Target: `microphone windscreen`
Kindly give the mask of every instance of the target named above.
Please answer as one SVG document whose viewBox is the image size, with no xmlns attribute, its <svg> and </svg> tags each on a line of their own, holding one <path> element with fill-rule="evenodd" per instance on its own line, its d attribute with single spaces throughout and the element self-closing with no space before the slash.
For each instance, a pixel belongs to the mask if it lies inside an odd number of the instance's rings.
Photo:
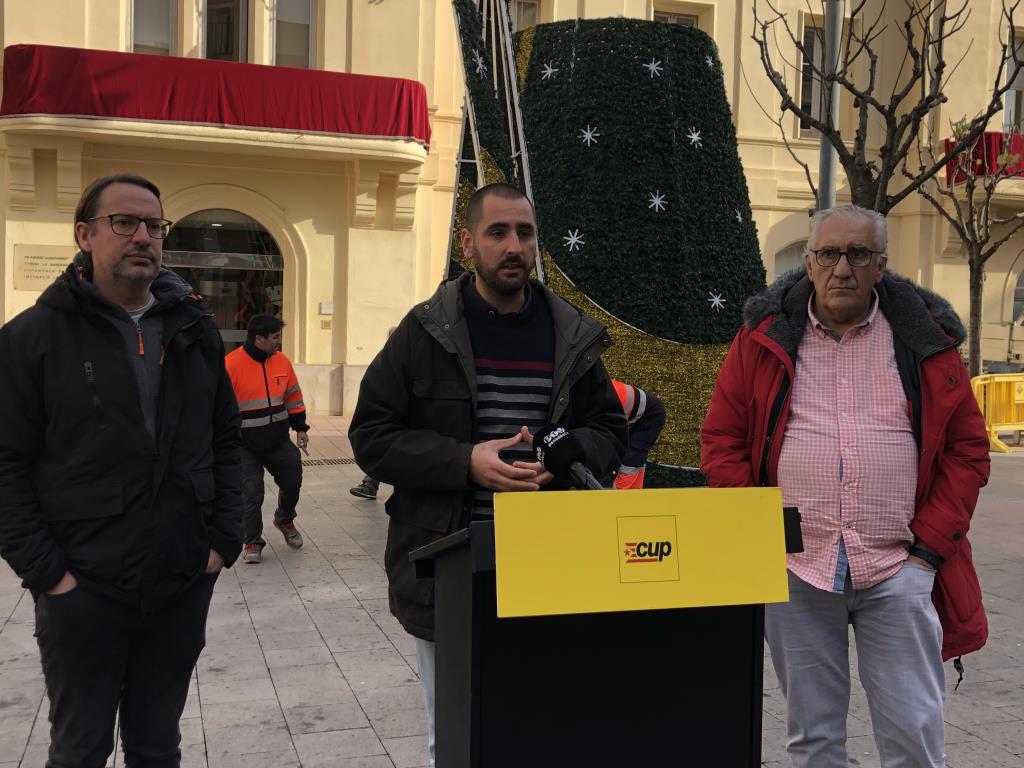
<svg viewBox="0 0 1024 768">
<path fill-rule="evenodd" d="M 564 477 L 568 475 L 571 464 L 575 462 L 585 462 L 586 456 L 584 448 L 577 438 L 565 428 L 556 424 L 551 424 L 542 428 L 534 435 L 533 444 L 536 456 L 546 469 L 554 475 Z"/>
</svg>

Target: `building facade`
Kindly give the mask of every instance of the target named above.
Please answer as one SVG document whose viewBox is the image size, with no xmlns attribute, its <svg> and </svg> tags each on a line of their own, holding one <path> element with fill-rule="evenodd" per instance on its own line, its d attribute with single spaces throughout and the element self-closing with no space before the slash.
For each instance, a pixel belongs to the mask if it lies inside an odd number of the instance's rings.
<svg viewBox="0 0 1024 768">
<path fill-rule="evenodd" d="M 249 314 L 276 313 L 286 321 L 285 352 L 296 362 L 310 406 L 319 412 L 351 410 L 362 372 L 408 307 L 431 293 L 445 270 L 463 105 L 462 72 L 450 0 L 94 0 L 86 4 L 51 0 L 1 0 L 0 36 L 5 46 L 50 46 L 145 56 L 123 60 L 132 72 L 156 56 L 170 57 L 154 78 L 220 79 L 226 62 L 289 68 L 288 77 L 301 79 L 303 69 L 422 83 L 429 141 L 396 132 L 371 135 L 221 120 L 180 120 L 171 115 L 114 118 L 77 113 L 69 106 L 0 117 L 0 238 L 3 242 L 0 299 L 0 320 L 8 319 L 34 302 L 42 288 L 72 255 L 71 212 L 84 184 L 98 175 L 132 170 L 152 178 L 163 190 L 166 216 L 177 223 L 166 244 L 166 261 L 208 298 L 229 344 L 237 344 Z M 654 0 L 510 0 L 514 26 L 578 18 L 624 16 L 697 26 L 714 38 L 719 49 L 767 273 L 770 277 L 800 263 L 813 200 L 802 170 L 793 162 L 780 131 L 817 174 L 818 139 L 789 117 L 773 122 L 779 102 L 765 76 L 751 34 L 755 20 L 749 3 Z M 924 200 L 914 194 L 890 214 L 890 267 L 948 296 L 965 319 L 968 307 L 967 265 L 962 246 Z M 933 128 L 939 137 L 949 121 L 978 113 L 999 63 L 999 2 L 980 0 L 946 52 L 951 63 L 964 55 Z M 1018 362 L 1024 349 L 1024 330 L 1014 324 L 1024 306 L 1024 238 L 1013 238 L 989 264 L 984 298 L 983 356 L 993 369 Z M 287 110 L 289 93 L 268 70 L 241 70 L 249 85 L 239 97 L 241 111 L 260 104 L 268 115 Z M 813 56 L 813 32 L 823 21 L 798 0 L 777 0 Z M 812 103 L 814 84 L 802 78 L 797 48 L 783 44 L 795 94 Z M 997 199 L 1003 213 L 1024 209 L 1024 194 L 1013 181 Z M 36 87 L 7 64 L 4 73 L 4 97 Z M 347 80 L 328 83 L 352 112 L 376 109 L 375 103 L 348 103 Z M 881 62 L 883 78 L 895 79 L 901 58 L 895 46 Z M 1024 82 L 1008 101 L 1007 125 L 1022 113 Z M 838 201 L 850 198 L 841 174 Z M 840 120 L 853 119 L 844 103 Z"/>
</svg>

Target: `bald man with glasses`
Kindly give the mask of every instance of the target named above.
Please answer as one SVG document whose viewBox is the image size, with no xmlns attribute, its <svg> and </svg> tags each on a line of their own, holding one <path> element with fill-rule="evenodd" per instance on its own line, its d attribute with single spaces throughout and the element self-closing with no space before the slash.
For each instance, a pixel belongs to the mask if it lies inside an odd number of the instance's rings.
<svg viewBox="0 0 1024 768">
<path fill-rule="evenodd" d="M 787 706 L 788 750 L 795 768 L 843 768 L 847 767 L 846 725 L 850 696 L 849 627 L 853 626 L 860 678 L 867 696 L 878 754 L 883 768 L 937 768 L 944 765 L 944 660 L 979 649 L 987 640 L 987 624 L 967 536 L 978 494 L 989 475 L 988 439 L 958 348 L 966 335 L 962 323 L 946 300 L 887 271 L 887 231 L 883 216 L 853 205 L 819 211 L 813 218 L 803 269 L 790 272 L 744 306 L 744 321 L 718 376 L 702 431 L 702 469 L 711 487 L 780 486 L 784 504 L 800 508 L 805 551 L 787 556 L 790 602 L 766 606 L 765 634 Z"/>
</svg>

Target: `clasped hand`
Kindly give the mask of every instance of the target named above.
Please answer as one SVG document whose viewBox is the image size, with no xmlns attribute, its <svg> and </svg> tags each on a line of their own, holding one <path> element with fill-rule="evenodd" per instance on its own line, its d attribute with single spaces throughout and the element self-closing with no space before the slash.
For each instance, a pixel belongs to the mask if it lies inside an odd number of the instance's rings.
<svg viewBox="0 0 1024 768">
<path fill-rule="evenodd" d="M 469 475 L 471 480 L 481 487 L 496 491 L 536 491 L 553 480 L 554 476 L 544 468 L 542 462 L 515 461 L 511 465 L 500 458 L 499 451 L 524 442 L 532 446 L 533 437 L 524 425 L 518 433 L 509 438 L 486 441 L 474 445 L 470 461 Z"/>
</svg>

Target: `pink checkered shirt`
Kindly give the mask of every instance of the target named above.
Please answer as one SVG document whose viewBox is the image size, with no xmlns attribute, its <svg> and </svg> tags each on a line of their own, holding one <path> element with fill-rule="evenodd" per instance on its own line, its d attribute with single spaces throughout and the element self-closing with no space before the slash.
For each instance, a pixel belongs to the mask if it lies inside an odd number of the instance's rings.
<svg viewBox="0 0 1024 768">
<path fill-rule="evenodd" d="M 845 545 L 853 589 L 870 588 L 898 571 L 914 538 L 909 527 L 915 512 L 918 451 L 910 420 L 908 404 L 897 369 L 891 328 L 878 306 L 877 294 L 868 317 L 839 340 L 817 319 L 809 305 L 808 326 L 799 347 L 789 414 L 779 460 L 778 477 L 785 505 L 800 508 L 805 552 L 788 555 L 788 570 L 807 583 L 825 591 L 833 591 L 841 539 Z"/>
</svg>

